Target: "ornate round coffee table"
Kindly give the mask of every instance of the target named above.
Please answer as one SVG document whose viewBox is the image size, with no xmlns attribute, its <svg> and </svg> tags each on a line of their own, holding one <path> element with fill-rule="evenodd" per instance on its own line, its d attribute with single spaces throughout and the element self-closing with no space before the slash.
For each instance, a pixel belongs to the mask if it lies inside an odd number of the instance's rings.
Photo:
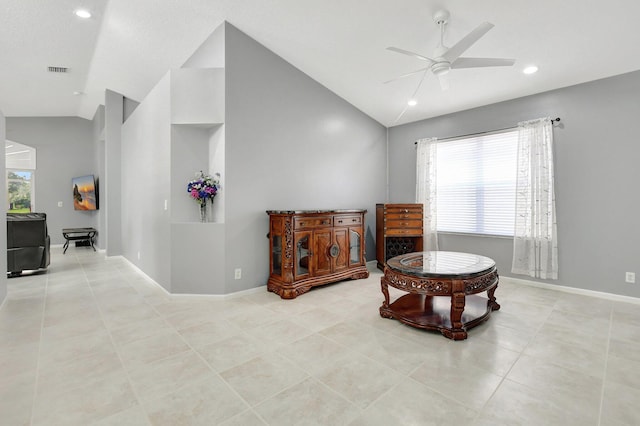
<svg viewBox="0 0 640 426">
<path fill-rule="evenodd" d="M 462 340 L 467 338 L 467 330 L 489 319 L 491 311 L 501 309 L 494 295 L 498 285 L 498 275 L 495 263 L 492 259 L 473 254 L 443 251 L 426 251 L 401 255 L 388 260 L 381 281 L 381 286 L 385 299 L 380 309 L 380 315 L 385 318 L 394 318 L 408 325 L 420 328 L 440 331 L 444 336 L 454 340 Z M 388 285 L 408 293 L 390 303 Z M 486 297 L 477 294 L 486 291 Z"/>
</svg>

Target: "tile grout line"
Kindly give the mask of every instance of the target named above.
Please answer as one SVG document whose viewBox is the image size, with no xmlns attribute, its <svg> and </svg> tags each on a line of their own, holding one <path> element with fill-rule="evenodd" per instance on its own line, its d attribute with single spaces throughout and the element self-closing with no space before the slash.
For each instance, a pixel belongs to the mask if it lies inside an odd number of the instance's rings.
<svg viewBox="0 0 640 426">
<path fill-rule="evenodd" d="M 38 394 L 38 386 L 40 371 L 40 365 L 41 359 L 44 330 L 44 322 L 45 316 L 50 275 L 47 270 L 46 275 L 45 289 L 43 301 L 41 322 L 40 329 L 40 335 L 38 343 L 38 352 L 36 366 L 36 374 L 33 392 L 33 397 L 30 422 L 30 426 L 34 424 L 35 411 Z"/>
<path fill-rule="evenodd" d="M 319 331 L 315 333 L 342 347 L 353 354 L 361 356 L 382 367 L 409 380 L 413 381 L 432 390 L 434 390 L 412 378 L 410 375 L 423 365 L 427 361 L 422 361 L 415 367 L 409 373 L 405 374 L 357 350 L 351 349 L 344 345 L 340 342 L 327 336 L 322 335 Z M 360 410 L 361 415 L 371 406 L 372 406 L 385 395 L 389 394 L 390 391 L 400 386 L 401 382 L 396 383 L 373 400 L 363 409 L 361 408 L 349 399 L 331 388 L 326 384 L 312 375 L 310 376 L 348 401 Z M 402 340 L 409 341 L 408 339 L 404 339 L 386 330 L 378 330 L 366 323 L 362 323 L 362 325 L 392 336 L 397 337 Z M 454 400 L 437 391 L 434 392 L 447 399 L 454 401 Z"/>
<path fill-rule="evenodd" d="M 59 280 L 57 274 L 51 275 L 46 275 L 44 282 L 44 299 L 42 303 L 40 323 L 40 339 L 38 343 L 36 368 L 35 375 L 35 381 L 33 390 L 34 398 L 31 402 L 31 424 L 34 424 L 35 420 L 43 421 L 37 415 L 36 408 L 40 407 L 40 416 L 42 416 L 44 407 L 39 403 L 43 399 L 38 399 L 39 387 L 45 384 L 46 380 L 46 371 L 44 362 L 47 358 L 41 359 L 42 354 L 47 355 L 46 345 L 43 345 L 44 327 L 44 319 L 47 319 L 47 312 L 50 312 L 52 300 L 47 299 L 53 296 L 58 284 L 68 285 L 71 281 L 66 278 Z M 530 339 L 517 351 L 518 355 L 508 369 L 502 376 L 500 381 L 487 400 L 480 409 L 473 409 L 479 413 L 487 409 L 487 405 L 495 395 L 497 391 L 504 383 L 512 372 L 516 364 L 526 357 L 533 356 L 525 353 L 526 350 L 535 347 L 534 342 L 536 336 L 541 336 L 544 327 L 551 324 L 551 315 L 555 312 L 562 311 L 562 307 L 556 302 L 555 308 L 552 303 L 552 309 L 546 317 L 544 317 L 544 321 L 537 326 L 532 334 Z M 144 289 L 143 285 L 137 286 L 135 275 L 129 275 L 127 270 L 116 268 L 120 265 L 115 265 L 116 267 L 110 270 L 113 275 L 116 275 L 116 279 L 121 279 L 138 294 L 142 296 L 141 301 L 137 306 L 148 305 L 162 318 L 162 322 L 168 325 L 168 330 L 173 330 L 178 333 L 183 341 L 187 339 L 188 335 L 183 335 L 181 331 L 177 328 L 179 324 L 175 326 L 170 323 L 171 315 L 167 315 L 168 320 L 162 315 L 158 314 L 158 309 L 161 309 L 162 305 L 156 305 L 152 304 L 153 300 L 151 298 L 147 299 L 143 293 Z M 609 358 L 616 359 L 615 354 L 610 354 L 612 344 L 613 330 L 613 319 L 615 316 L 615 311 L 612 307 L 608 313 L 609 321 L 607 329 L 607 337 L 604 361 L 604 372 L 601 384 L 599 405 L 598 420 L 595 424 L 604 424 L 603 414 L 606 376 Z M 89 275 L 96 274 L 102 274 L 102 270 L 93 268 L 93 263 L 85 257 L 82 257 L 84 263 L 78 262 L 82 268 L 82 275 L 90 286 L 91 296 L 94 300 L 101 294 L 100 288 L 95 287 L 96 293 L 90 283 L 95 281 L 96 276 L 93 276 L 94 281 L 88 281 Z M 369 318 L 365 318 L 358 314 L 358 328 L 365 327 L 375 329 L 380 333 L 389 335 L 403 341 L 411 341 L 410 336 L 397 334 L 393 330 L 384 328 L 378 329 Z M 245 401 L 245 405 L 250 407 L 224 420 L 222 424 L 234 423 L 235 419 L 239 419 L 251 414 L 255 415 L 258 420 L 268 424 L 257 412 L 254 408 Z M 396 384 L 382 393 L 363 409 L 355 404 L 351 404 L 363 413 L 367 410 L 371 411 L 372 407 L 377 404 L 383 404 L 385 401 L 384 395 L 387 395 L 390 389 L 395 389 L 400 385 Z M 109 334 L 113 346 L 122 366 L 124 367 L 123 357 L 122 359 L 113 338 L 118 334 L 116 332 L 112 336 L 112 332 L 106 325 L 105 321 L 108 317 L 102 315 L 108 311 L 101 309 L 101 304 L 96 305 L 100 309 L 101 321 Z M 271 353 L 276 353 L 293 364 L 297 367 L 306 372 L 305 366 L 298 367 L 298 365 L 293 359 L 289 358 L 283 353 L 276 352 L 282 345 L 278 345 L 273 348 L 265 349 L 255 355 L 256 357 Z M 146 412 L 145 407 L 142 403 L 136 392 L 130 377 L 125 367 L 125 373 L 137 401 L 140 406 L 140 414 L 145 415 L 147 424 L 151 424 L 151 420 Z M 382 365 L 389 369 L 398 373 L 398 371 L 388 366 L 388 364 L 372 358 L 368 354 L 353 349 L 347 348 L 351 353 L 361 355 L 377 364 Z M 165 395 L 152 398 L 155 400 L 180 391 L 198 383 L 204 382 L 205 378 L 201 380 L 197 379 L 192 382 L 174 389 Z M 350 403 L 350 400 L 331 388 L 324 382 L 321 381 L 314 376 L 307 372 L 307 373 L 314 382 L 318 383 L 329 390 L 333 394 L 339 395 L 341 399 L 344 399 Z M 297 384 L 293 384 L 261 401 L 255 404 L 256 407 L 269 402 L 276 396 Z M 195 347 L 185 341 L 186 346 L 195 352 L 206 364 L 214 373 L 220 375 L 216 370 L 214 370 Z M 314 333 L 342 347 L 346 347 L 340 341 L 320 334 L 325 329 L 316 331 L 310 330 Z M 424 359 L 412 370 L 407 375 L 411 380 L 424 386 L 424 384 L 409 377 L 426 362 Z M 478 340 L 493 344 L 497 347 L 514 350 L 496 343 L 494 343 L 477 336 Z M 125 408 L 113 413 L 107 414 L 105 418 L 117 415 L 133 407 Z M 257 326 L 250 329 L 241 329 L 242 334 L 253 337 L 248 331 L 256 328 Z M 257 306 L 262 306 L 257 300 L 246 299 Z M 226 389 L 231 389 L 234 393 L 235 391 L 227 382 L 222 379 L 226 385 Z M 575 371 L 560 364 L 553 364 L 573 372 Z M 329 328 L 348 320 L 343 317 L 341 321 L 326 328 Z M 477 421 L 482 415 L 476 414 L 473 421 Z M 290 343 L 303 339 L 310 336 L 303 336 Z M 292 320 L 292 317 L 282 319 L 279 321 Z M 518 382 L 514 382 L 521 384 L 529 389 L 529 385 Z M 121 328 L 118 326 L 113 328 L 114 332 Z M 303 312 L 293 314 L 294 316 L 303 314 Z M 461 405 L 465 407 L 470 408 L 466 403 Z M 38 309 L 33 313 L 37 316 Z M 224 321 L 230 321 L 225 316 Z M 240 400 L 244 401 L 242 397 L 238 395 Z M 445 398 L 450 399 L 445 395 L 441 395 Z M 131 373 L 136 373 L 134 368 Z M 596 386 L 596 396 L 597 394 L 597 384 Z M 269 310 L 266 306 L 262 307 Z M 400 377 L 404 374 L 399 373 Z M 182 327 L 183 330 L 188 327 Z M 534 386 L 530 389 L 536 389 Z M 526 304 L 526 301 L 521 302 Z M 359 349 L 362 346 L 358 345 Z M 595 421 L 595 414 L 593 418 Z M 37 327 L 34 331 L 37 331 Z M 308 378 L 302 380 L 308 380 Z M 509 379 L 510 381 L 515 379 Z"/>
<path fill-rule="evenodd" d="M 100 318 L 104 327 L 107 332 L 110 341 L 121 365 L 123 371 L 131 389 L 133 394 L 135 397 L 138 404 L 145 415 L 145 419 L 148 425 L 151 425 L 148 414 L 134 385 L 131 378 L 113 338 L 111 330 L 107 325 L 102 308 L 96 296 L 93 288 L 90 283 L 84 264 L 80 263 L 86 281 L 95 303 L 100 313 Z M 118 411 L 110 414 L 100 420 L 104 419 L 129 409 L 133 407 L 128 407 L 123 410 Z M 116 269 L 116 273 L 118 274 L 118 279 L 126 280 L 120 271 Z"/>
<path fill-rule="evenodd" d="M 486 401 L 481 408 L 477 410 L 477 415 L 473 418 L 476 423 L 487 406 L 487 405 L 495 395 L 503 384 L 514 367 L 518 362 L 524 354 L 526 350 L 531 344 L 549 319 L 555 308 L 555 303 L 554 305 L 545 318 L 540 324 L 527 343 L 519 352 L 518 356 L 510 367 L 501 378 L 499 383 Z"/>
<path fill-rule="evenodd" d="M 132 287 L 136 292 L 145 302 L 162 320 L 170 329 L 176 333 L 183 342 L 209 369 L 216 376 L 247 406 L 247 409 L 223 421 L 226 422 L 235 417 L 240 415 L 248 410 L 253 412 L 261 420 L 263 419 L 254 411 L 252 406 L 221 376 L 219 372 L 214 369 L 200 353 L 186 340 L 177 327 L 170 323 L 162 313 L 155 306 L 148 303 L 142 294 L 140 294 L 136 287 Z M 165 397 L 174 393 L 179 390 L 191 385 L 194 383 L 204 382 L 204 378 L 189 384 L 186 384 L 163 395 L 153 398 L 155 400 Z M 174 354 L 161 359 L 165 359 L 178 354 Z M 196 326 L 207 322 L 205 320 L 204 322 L 196 324 Z M 149 416 L 143 407 L 149 421 Z M 242 334 L 246 332 L 241 329 Z M 169 299 L 169 303 L 171 303 L 172 299 Z M 269 424 L 266 421 L 265 424 Z M 159 361 L 159 359 L 154 361 Z M 171 314 L 175 315 L 176 313 Z"/>
<path fill-rule="evenodd" d="M 599 411 L 598 416 L 598 426 L 602 425 L 602 412 L 604 403 L 604 399 L 606 379 L 606 375 L 608 364 L 609 353 L 611 340 L 613 323 L 614 313 L 614 305 L 612 305 L 610 314 L 609 319 L 609 326 L 605 359 L 603 375 L 600 397 Z"/>
</svg>

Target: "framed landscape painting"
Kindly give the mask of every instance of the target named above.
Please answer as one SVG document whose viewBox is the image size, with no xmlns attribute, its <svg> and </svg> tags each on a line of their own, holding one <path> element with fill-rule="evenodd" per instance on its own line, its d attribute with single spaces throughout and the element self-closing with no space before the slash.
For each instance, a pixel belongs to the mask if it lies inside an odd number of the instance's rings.
<svg viewBox="0 0 640 426">
<path fill-rule="evenodd" d="M 88 175 L 86 176 L 76 177 L 72 178 L 73 199 L 74 210 L 97 210 L 97 195 L 94 175 Z"/>
</svg>

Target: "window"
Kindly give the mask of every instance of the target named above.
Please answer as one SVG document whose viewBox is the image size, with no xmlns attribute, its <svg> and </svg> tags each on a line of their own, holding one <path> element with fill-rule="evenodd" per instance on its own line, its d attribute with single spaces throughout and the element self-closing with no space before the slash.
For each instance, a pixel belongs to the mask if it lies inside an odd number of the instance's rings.
<svg viewBox="0 0 640 426">
<path fill-rule="evenodd" d="M 32 195 L 33 193 L 32 189 L 33 173 L 29 171 L 7 170 L 8 197 L 9 207 L 8 212 L 15 213 L 27 213 L 32 211 Z"/>
<path fill-rule="evenodd" d="M 15 142 L 5 141 L 5 150 L 7 181 L 8 212 L 22 213 L 35 211 L 35 202 L 34 177 L 36 165 L 36 160 L 35 149 Z"/>
<path fill-rule="evenodd" d="M 510 236 L 514 233 L 515 198 L 518 130 L 510 130 L 439 142 L 437 146 L 436 168 L 437 172 L 437 231 L 442 232 L 450 232 Z"/>
</svg>

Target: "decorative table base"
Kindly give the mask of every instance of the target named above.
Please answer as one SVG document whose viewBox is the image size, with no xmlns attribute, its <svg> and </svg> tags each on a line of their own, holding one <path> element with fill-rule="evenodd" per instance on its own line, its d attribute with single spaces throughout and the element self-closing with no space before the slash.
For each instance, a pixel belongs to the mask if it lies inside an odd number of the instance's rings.
<svg viewBox="0 0 640 426">
<path fill-rule="evenodd" d="M 494 295 L 498 285 L 498 276 L 494 261 L 486 257 L 463 253 L 447 252 L 419 252 L 398 256 L 388 261 L 381 282 L 381 288 L 385 299 L 380 309 L 380 315 L 385 318 L 393 318 L 413 327 L 440 331 L 444 336 L 454 340 L 462 340 L 467 338 L 467 330 L 489 319 L 491 312 L 500 308 Z M 389 296 L 388 285 L 408 293 L 391 303 Z M 476 294 L 486 292 L 487 296 L 483 297 Z"/>
</svg>

